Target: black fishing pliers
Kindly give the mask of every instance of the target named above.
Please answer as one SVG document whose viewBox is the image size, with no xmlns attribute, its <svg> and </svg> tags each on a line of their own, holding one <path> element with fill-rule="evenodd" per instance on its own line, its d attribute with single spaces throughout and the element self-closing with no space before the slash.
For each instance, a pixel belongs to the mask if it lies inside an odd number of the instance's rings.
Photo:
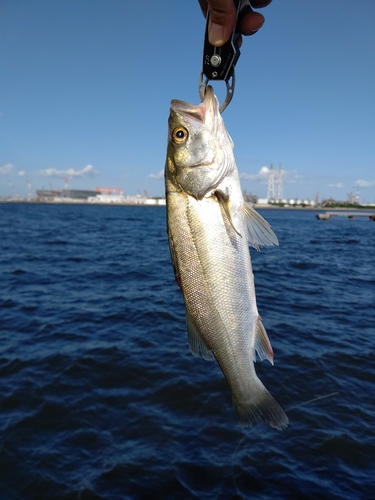
<svg viewBox="0 0 375 500">
<path fill-rule="evenodd" d="M 231 35 L 230 39 L 222 47 L 216 47 L 210 44 L 208 40 L 208 26 L 210 14 L 208 10 L 206 21 L 206 26 L 204 44 L 202 72 L 201 70 L 199 85 L 199 92 L 201 100 L 203 101 L 205 93 L 206 86 L 210 80 L 220 80 L 225 81 L 227 90 L 225 99 L 220 108 L 220 113 L 223 112 L 230 102 L 233 96 L 235 84 L 235 74 L 234 69 L 240 55 L 238 43 L 239 33 L 236 26 Z M 237 10 L 237 21 L 240 11 L 248 4 L 248 0 L 234 0 Z"/>
</svg>

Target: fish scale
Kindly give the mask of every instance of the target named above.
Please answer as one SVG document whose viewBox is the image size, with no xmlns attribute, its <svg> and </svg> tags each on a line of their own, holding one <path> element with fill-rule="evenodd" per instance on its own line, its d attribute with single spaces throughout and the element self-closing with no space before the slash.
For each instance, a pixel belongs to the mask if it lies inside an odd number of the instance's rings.
<svg viewBox="0 0 375 500">
<path fill-rule="evenodd" d="M 194 241 L 197 254 L 202 266 L 202 274 L 199 278 L 199 282 L 205 281 L 210 295 L 210 312 L 208 324 L 204 325 L 205 341 L 213 351 L 218 360 L 226 360 L 220 366 L 230 364 L 231 369 L 227 371 L 227 379 L 231 386 L 250 378 L 251 372 L 255 372 L 253 365 L 252 325 L 258 316 L 257 310 L 252 310 L 249 301 L 244 301 L 243 297 L 252 296 L 254 291 L 251 287 L 251 280 L 240 280 L 238 262 L 241 258 L 241 250 L 248 252 L 247 244 L 243 250 L 243 242 L 237 237 L 235 249 L 233 243 L 235 233 L 231 227 L 227 228 L 222 221 L 220 207 L 213 197 L 199 202 L 192 198 L 188 202 L 195 215 L 188 218 L 196 221 L 196 225 L 190 224 L 191 228 L 195 235 Z M 207 306 L 195 298 L 194 303 L 186 302 L 186 306 L 191 315 L 198 314 L 200 317 Z M 213 322 L 212 308 L 220 318 L 221 330 Z M 182 282 L 186 282 L 189 289 L 194 293 L 197 288 L 193 283 L 187 283 L 186 276 L 182 275 Z M 240 371 L 246 371 L 250 376 L 245 378 L 236 376 Z M 228 283 L 237 282 L 237 286 L 228 293 Z M 192 260 L 189 255 L 185 266 L 190 268 Z M 250 335 L 237 335 L 241 331 L 250 333 Z M 244 259 L 244 263 L 250 264 L 250 259 Z M 205 258 L 209 251 L 212 258 Z M 232 377 L 237 381 L 232 383 Z M 243 271 L 252 271 L 248 269 Z"/>
</svg>

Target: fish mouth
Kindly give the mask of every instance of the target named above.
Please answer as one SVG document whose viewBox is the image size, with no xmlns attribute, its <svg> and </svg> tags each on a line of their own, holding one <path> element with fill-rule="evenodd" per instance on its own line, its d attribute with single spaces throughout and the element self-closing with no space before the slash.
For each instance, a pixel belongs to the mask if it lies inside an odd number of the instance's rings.
<svg viewBox="0 0 375 500">
<path fill-rule="evenodd" d="M 192 118 L 200 122 L 204 123 L 206 119 L 206 114 L 211 111 L 215 111 L 215 104 L 217 108 L 217 102 L 216 98 L 214 94 L 213 87 L 209 85 L 206 88 L 204 99 L 199 105 L 193 105 L 183 101 L 175 99 L 171 101 L 171 109 L 174 111 L 182 114 L 186 117 Z"/>
</svg>

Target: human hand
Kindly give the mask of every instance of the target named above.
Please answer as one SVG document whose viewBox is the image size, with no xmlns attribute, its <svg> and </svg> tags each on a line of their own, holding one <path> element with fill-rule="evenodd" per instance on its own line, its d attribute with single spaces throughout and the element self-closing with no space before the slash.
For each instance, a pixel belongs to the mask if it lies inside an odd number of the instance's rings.
<svg viewBox="0 0 375 500">
<path fill-rule="evenodd" d="M 208 31 L 209 42 L 213 45 L 218 47 L 223 45 L 230 37 L 236 24 L 236 9 L 233 0 L 198 0 L 200 4 L 203 13 L 206 17 L 208 8 L 210 11 L 210 17 Z M 250 4 L 245 7 L 241 12 L 239 18 L 239 29 L 241 34 L 246 35 L 252 35 L 261 28 L 265 20 L 263 15 L 252 10 L 252 8 L 261 8 L 270 4 L 272 0 L 250 0 Z"/>
</svg>

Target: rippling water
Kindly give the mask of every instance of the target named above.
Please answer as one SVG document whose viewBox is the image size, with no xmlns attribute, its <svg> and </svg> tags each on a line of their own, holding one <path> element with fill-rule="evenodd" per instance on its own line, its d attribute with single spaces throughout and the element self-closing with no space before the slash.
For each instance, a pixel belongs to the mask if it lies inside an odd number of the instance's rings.
<svg viewBox="0 0 375 500">
<path fill-rule="evenodd" d="M 239 427 L 231 404 L 229 390 L 218 366 L 192 356 L 188 348 L 182 297 L 173 278 L 165 227 L 165 209 L 161 207 L 139 207 L 0 204 L 0 499 L 220 499 L 374 499 L 375 465 L 374 400 L 375 378 L 375 224 L 367 219 L 336 218 L 319 222 L 312 211 L 269 210 L 262 212 L 280 239 L 280 247 L 252 253 L 258 307 L 275 352 L 275 367 L 264 361 L 256 364 L 260 378 L 288 413 L 291 425 L 282 433 L 262 425 L 247 430 Z"/>
</svg>

